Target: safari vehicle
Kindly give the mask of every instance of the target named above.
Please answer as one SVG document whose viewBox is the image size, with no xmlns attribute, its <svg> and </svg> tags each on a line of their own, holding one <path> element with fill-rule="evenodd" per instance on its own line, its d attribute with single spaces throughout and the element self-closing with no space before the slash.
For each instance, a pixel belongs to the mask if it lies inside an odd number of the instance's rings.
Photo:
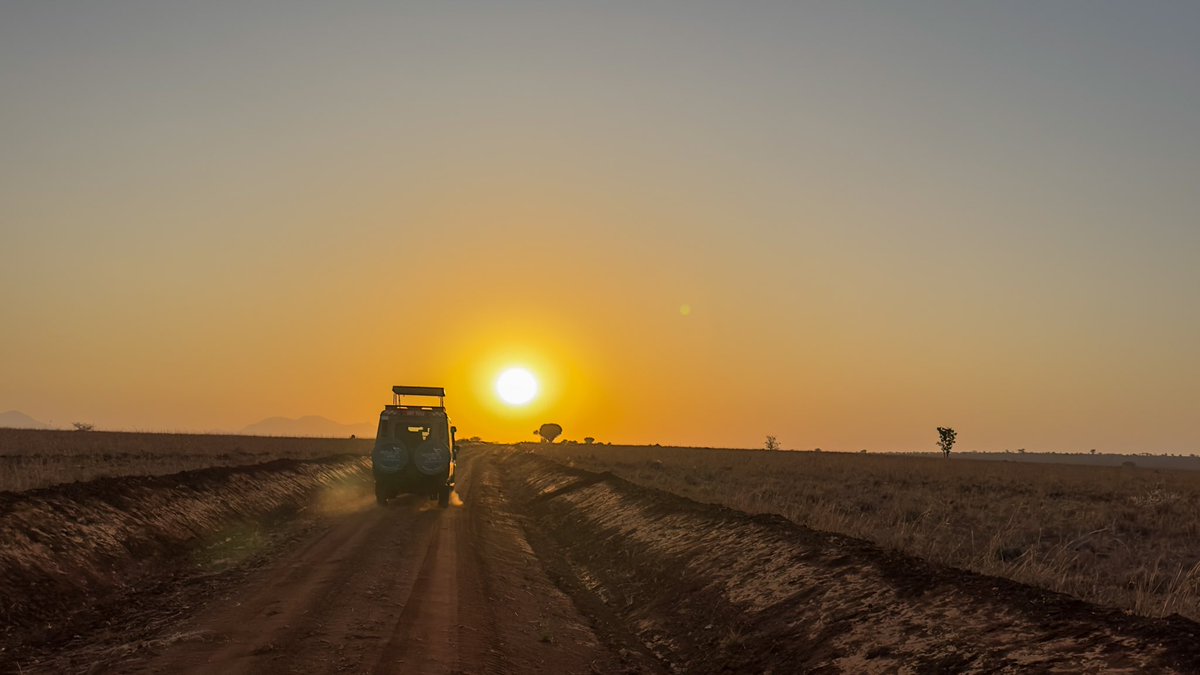
<svg viewBox="0 0 1200 675">
<path fill-rule="evenodd" d="M 393 404 L 387 405 L 381 413 L 372 459 L 376 499 L 382 506 L 388 499 L 401 494 L 419 494 L 437 500 L 440 507 L 446 507 L 455 484 L 456 466 L 455 427 L 451 426 L 445 407 L 445 392 L 443 387 L 393 386 Z M 406 395 L 439 399 L 438 405 L 404 405 L 403 399 Z"/>
</svg>

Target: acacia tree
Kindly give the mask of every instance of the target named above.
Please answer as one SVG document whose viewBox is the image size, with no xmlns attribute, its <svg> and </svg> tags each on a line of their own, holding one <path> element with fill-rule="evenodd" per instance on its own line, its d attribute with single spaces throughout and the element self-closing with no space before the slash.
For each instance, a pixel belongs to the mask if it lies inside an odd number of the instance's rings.
<svg viewBox="0 0 1200 675">
<path fill-rule="evenodd" d="M 551 443 L 561 434 L 563 430 L 561 426 L 555 423 L 545 423 L 535 432 L 542 438 L 544 442 Z"/>
<path fill-rule="evenodd" d="M 937 427 L 939 435 L 938 445 L 947 459 L 956 440 L 956 432 L 953 428 Z"/>
<path fill-rule="evenodd" d="M 769 451 L 778 451 L 780 448 L 780 444 L 775 436 L 771 435 L 767 435 L 765 442 L 765 449 Z"/>
</svg>

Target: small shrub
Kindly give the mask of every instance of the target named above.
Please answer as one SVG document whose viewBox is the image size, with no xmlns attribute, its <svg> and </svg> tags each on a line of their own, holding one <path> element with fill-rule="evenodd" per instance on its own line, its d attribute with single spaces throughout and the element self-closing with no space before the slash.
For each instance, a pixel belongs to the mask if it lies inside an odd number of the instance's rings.
<svg viewBox="0 0 1200 675">
<path fill-rule="evenodd" d="M 938 445 L 947 459 L 956 440 L 956 432 L 953 428 L 943 427 L 936 427 L 939 435 Z"/>
</svg>

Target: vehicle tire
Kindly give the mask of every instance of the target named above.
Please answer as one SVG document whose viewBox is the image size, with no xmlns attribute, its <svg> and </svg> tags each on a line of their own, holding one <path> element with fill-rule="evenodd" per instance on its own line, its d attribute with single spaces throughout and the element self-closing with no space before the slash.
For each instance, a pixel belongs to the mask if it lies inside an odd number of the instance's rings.
<svg viewBox="0 0 1200 675">
<path fill-rule="evenodd" d="M 439 489 L 438 496 L 438 507 L 445 508 L 449 506 L 449 500 L 451 489 L 449 486 L 443 486 Z"/>
<path fill-rule="evenodd" d="M 382 506 L 386 505 L 387 500 L 388 496 L 384 488 L 379 484 L 379 483 L 375 483 L 375 494 L 376 500 L 378 505 Z"/>
</svg>

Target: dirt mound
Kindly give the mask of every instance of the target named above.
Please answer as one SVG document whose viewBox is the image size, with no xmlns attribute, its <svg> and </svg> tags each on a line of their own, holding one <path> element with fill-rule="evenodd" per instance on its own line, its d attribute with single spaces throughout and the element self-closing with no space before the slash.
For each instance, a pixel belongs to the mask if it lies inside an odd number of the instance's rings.
<svg viewBox="0 0 1200 675">
<path fill-rule="evenodd" d="M 545 558 L 558 558 L 582 605 L 595 604 L 593 615 L 608 613 L 627 624 L 661 660 L 678 672 L 991 672 L 1002 671 L 1078 672 L 1083 671 L 1200 672 L 1200 625 L 1182 618 L 1145 619 L 1013 582 L 938 566 L 858 540 L 810 530 L 777 516 L 754 516 L 634 485 L 614 476 L 571 469 L 531 454 L 514 454 L 506 460 L 509 487 L 527 503 L 532 525 L 555 543 L 538 551 Z"/>
<path fill-rule="evenodd" d="M 321 460 L 281 460 L 250 466 L 212 468 L 160 476 L 107 478 L 22 492 L 0 492 L 0 598 L 0 621 L 5 625 L 0 640 L 10 642 L 33 629 L 105 597 L 147 584 L 183 564 L 191 569 L 220 566 L 224 557 L 254 546 L 255 525 L 310 505 L 317 491 L 369 479 L 368 460 L 358 457 L 338 457 Z"/>
</svg>

